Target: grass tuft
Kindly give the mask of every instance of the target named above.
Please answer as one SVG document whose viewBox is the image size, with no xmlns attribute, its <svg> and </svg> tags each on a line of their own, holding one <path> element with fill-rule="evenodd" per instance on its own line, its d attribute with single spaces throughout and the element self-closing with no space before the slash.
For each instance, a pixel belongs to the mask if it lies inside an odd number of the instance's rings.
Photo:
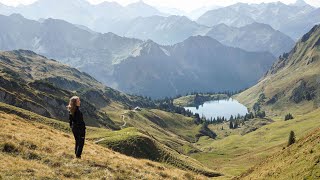
<svg viewBox="0 0 320 180">
<path fill-rule="evenodd" d="M 42 158 L 37 154 L 33 152 L 29 152 L 24 155 L 24 159 L 31 160 L 41 160 Z"/>
<path fill-rule="evenodd" d="M 31 150 L 36 150 L 37 149 L 37 145 L 36 145 L 29 141 L 24 141 L 20 142 L 20 145 L 25 147 Z"/>
<path fill-rule="evenodd" d="M 13 154 L 18 154 L 20 153 L 20 149 L 14 144 L 10 142 L 5 142 L 7 143 L 4 143 L 2 148 L 2 152 Z"/>
</svg>

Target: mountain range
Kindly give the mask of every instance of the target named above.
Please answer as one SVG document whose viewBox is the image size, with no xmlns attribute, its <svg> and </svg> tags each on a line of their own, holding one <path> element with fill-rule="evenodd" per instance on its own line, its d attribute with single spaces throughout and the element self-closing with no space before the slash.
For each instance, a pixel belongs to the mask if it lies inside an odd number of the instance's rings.
<svg viewBox="0 0 320 180">
<path fill-rule="evenodd" d="M 256 82 L 272 64 L 275 58 L 271 53 L 265 52 L 248 52 L 238 48 L 228 47 L 209 37 L 200 37 L 202 36 L 191 37 L 181 43 L 170 46 L 162 46 L 150 40 L 146 41 L 135 39 L 121 37 L 111 33 L 104 34 L 87 31 L 72 24 L 60 20 L 48 19 L 41 22 L 24 19 L 21 15 L 15 14 L 10 16 L 0 16 L 0 23 L 5 26 L 1 30 L 0 45 L 0 49 L 4 50 L 25 49 L 29 49 L 46 56 L 61 61 L 86 72 L 105 84 L 115 88 L 126 92 L 156 97 L 172 96 L 180 93 L 184 93 L 196 90 L 214 91 L 227 90 L 236 90 L 248 87 Z M 252 72 L 248 69 L 256 69 Z"/>
<path fill-rule="evenodd" d="M 120 26 L 122 23 L 137 17 L 146 17 L 154 15 L 166 15 L 160 12 L 155 8 L 151 6 L 146 4 L 142 1 L 124 6 L 114 2 L 105 2 L 95 5 L 92 4 L 85 0 L 70 0 L 66 1 L 60 0 L 39 0 L 29 5 L 22 5 L 15 7 L 11 7 L 3 5 L 0 5 L 0 14 L 6 15 L 10 15 L 14 13 L 18 13 L 21 14 L 27 18 L 35 20 L 51 18 L 60 19 L 76 24 L 83 25 L 93 29 L 100 32 L 112 32 L 116 31 L 115 27 Z"/>
<path fill-rule="evenodd" d="M 120 129 L 110 119 L 110 118 L 98 109 L 111 103 L 111 101 L 117 101 L 121 96 L 121 103 L 125 106 L 131 106 L 152 107 L 153 103 L 151 102 L 144 104 L 148 100 L 144 100 L 138 97 L 126 95 L 103 85 L 87 74 L 81 72 L 75 68 L 71 68 L 56 61 L 47 59 L 43 56 L 38 55 L 31 51 L 25 50 L 17 50 L 9 52 L 0 52 L 0 74 L 1 72 L 0 102 L 6 103 L 32 111 L 44 116 L 65 121 L 68 115 L 65 109 L 66 100 L 76 92 L 82 97 L 82 102 L 84 117 L 88 119 L 87 124 L 91 126 L 105 126 L 112 129 Z"/>
<path fill-rule="evenodd" d="M 118 34 L 122 34 L 127 37 L 136 38 L 144 40 L 150 39 L 155 42 L 159 44 L 166 45 L 172 45 L 181 42 L 185 40 L 191 36 L 201 35 L 205 35 L 211 28 L 204 26 L 200 25 L 184 16 L 170 16 L 166 17 L 160 16 L 152 16 L 150 17 L 140 17 L 133 20 L 129 22 L 124 27 L 123 32 L 115 32 Z"/>
<path fill-rule="evenodd" d="M 271 25 L 274 29 L 281 31 L 296 40 L 300 38 L 303 34 L 313 27 L 316 24 L 320 22 L 320 14 L 318 9 L 300 1 L 299 0 L 298 4 L 291 4 L 287 5 L 281 2 L 271 3 L 253 4 L 239 3 L 229 6 L 213 10 L 207 12 L 203 15 L 196 21 L 199 23 L 208 26 L 212 26 L 217 25 L 223 23 L 232 26 L 239 27 L 256 22 L 267 24 Z"/>
<path fill-rule="evenodd" d="M 161 46 L 151 41 L 144 42 L 141 46 L 134 51 L 132 56 L 121 63 L 115 65 L 114 74 L 115 82 L 119 82 L 118 87 L 126 92 L 140 93 L 155 97 L 161 97 L 169 95 L 173 95 L 193 91 L 217 91 L 242 89 L 257 81 L 259 76 L 268 68 L 274 57 L 273 55 L 267 52 L 248 52 L 238 48 L 228 47 L 209 37 L 197 36 L 189 38 L 181 43 L 171 46 Z M 254 69 L 254 75 L 250 69 Z"/>
<path fill-rule="evenodd" d="M 279 31 L 274 30 L 270 25 L 259 23 L 253 23 L 240 28 L 228 26 L 223 24 L 221 24 L 211 27 L 200 25 L 184 16 L 170 16 L 166 17 L 160 16 L 152 16 L 150 17 L 140 17 L 122 24 L 123 29 L 115 33 L 122 34 L 127 37 L 145 40 L 151 39 L 153 41 L 159 44 L 166 45 L 173 45 L 183 41 L 192 36 L 202 35 L 203 36 L 209 36 L 228 46 L 237 47 L 249 51 L 268 51 L 272 53 L 277 57 L 290 50 L 293 46 L 295 42 L 290 37 Z"/>
<path fill-rule="evenodd" d="M 249 24 L 239 28 L 235 27 L 231 27 L 224 24 L 220 24 L 213 27 L 206 35 L 211 37 L 217 40 L 223 44 L 234 47 L 238 47 L 245 50 L 250 51 L 268 51 L 272 53 L 277 57 L 291 50 L 295 43 L 290 37 L 286 35 L 279 31 L 274 30 L 270 25 L 258 23 L 253 22 L 255 23 Z"/>
<path fill-rule="evenodd" d="M 320 10 L 306 3 L 302 0 L 292 4 L 287 5 L 280 2 L 274 3 L 249 4 L 239 3 L 225 7 L 218 7 L 204 8 L 197 10 L 204 13 L 201 17 L 197 11 L 188 15 L 178 11 L 174 13 L 170 9 L 165 10 L 166 14 L 142 1 L 124 6 L 114 2 L 105 2 L 95 5 L 91 4 L 85 0 L 71 0 L 65 1 L 43 0 L 39 0 L 29 5 L 22 5 L 15 7 L 0 5 L 0 14 L 9 15 L 16 13 L 22 14 L 24 17 L 35 20 L 51 18 L 64 20 L 74 24 L 83 25 L 92 29 L 95 31 L 104 33 L 108 32 L 112 32 L 121 36 L 130 35 L 128 36 L 136 35 L 136 30 L 141 30 L 141 24 L 152 24 L 156 23 L 161 24 L 152 32 L 147 26 L 147 32 L 141 33 L 140 37 L 148 37 L 148 33 L 154 33 L 164 31 L 164 28 L 172 26 L 171 23 L 175 22 L 183 27 L 192 29 L 193 31 L 186 30 L 184 33 L 189 32 L 188 36 L 194 34 L 194 31 L 204 25 L 210 27 L 220 24 L 225 24 L 229 26 L 240 27 L 257 22 L 271 25 L 275 29 L 280 31 L 288 35 L 295 40 L 298 39 L 315 24 L 320 22 L 319 11 Z M 186 18 L 182 17 L 177 17 L 165 18 L 172 14 L 187 15 L 194 19 L 195 16 L 200 16 L 196 22 L 201 25 L 195 28 L 195 22 L 189 22 L 186 25 Z M 165 39 L 167 39 L 173 35 L 178 36 L 173 38 L 181 41 L 179 31 L 180 28 L 176 26 L 177 30 L 172 29 L 168 33 L 176 32 Z M 163 43 L 158 39 L 162 36 L 161 34 L 152 40 L 161 44 L 168 44 L 172 41 L 161 40 L 165 42 Z M 162 16 L 162 18 L 158 17 L 151 16 Z M 180 23 L 177 19 L 181 19 Z"/>
</svg>

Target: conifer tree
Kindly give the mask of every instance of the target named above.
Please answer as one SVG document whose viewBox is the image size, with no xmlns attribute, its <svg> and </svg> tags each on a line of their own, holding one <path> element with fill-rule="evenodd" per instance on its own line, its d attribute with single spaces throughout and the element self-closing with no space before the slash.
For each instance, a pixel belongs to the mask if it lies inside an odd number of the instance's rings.
<svg viewBox="0 0 320 180">
<path fill-rule="evenodd" d="M 289 135 L 288 143 L 288 147 L 289 146 L 295 143 L 295 134 L 292 130 Z"/>
<path fill-rule="evenodd" d="M 229 128 L 232 129 L 234 128 L 233 123 L 234 122 L 230 121 Z"/>
</svg>

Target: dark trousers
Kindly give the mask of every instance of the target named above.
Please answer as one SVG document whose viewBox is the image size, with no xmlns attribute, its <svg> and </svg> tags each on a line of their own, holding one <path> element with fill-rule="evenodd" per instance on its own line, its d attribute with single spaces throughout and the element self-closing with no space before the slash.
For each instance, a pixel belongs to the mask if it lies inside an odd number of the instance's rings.
<svg viewBox="0 0 320 180">
<path fill-rule="evenodd" d="M 81 157 L 82 152 L 83 150 L 85 139 L 85 128 L 81 127 L 73 127 L 72 130 L 75 140 L 76 144 L 75 142 L 75 151 L 76 157 Z"/>
</svg>

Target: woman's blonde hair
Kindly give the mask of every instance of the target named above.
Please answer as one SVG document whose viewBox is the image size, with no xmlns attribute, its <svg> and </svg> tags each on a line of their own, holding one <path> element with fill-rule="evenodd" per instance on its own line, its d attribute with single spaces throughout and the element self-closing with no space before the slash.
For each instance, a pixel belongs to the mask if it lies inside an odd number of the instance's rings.
<svg viewBox="0 0 320 180">
<path fill-rule="evenodd" d="M 67 108 L 70 113 L 70 114 L 74 115 L 74 114 L 76 110 L 76 108 L 77 100 L 80 99 L 78 96 L 74 96 L 70 98 L 69 103 L 67 107 Z"/>
</svg>

